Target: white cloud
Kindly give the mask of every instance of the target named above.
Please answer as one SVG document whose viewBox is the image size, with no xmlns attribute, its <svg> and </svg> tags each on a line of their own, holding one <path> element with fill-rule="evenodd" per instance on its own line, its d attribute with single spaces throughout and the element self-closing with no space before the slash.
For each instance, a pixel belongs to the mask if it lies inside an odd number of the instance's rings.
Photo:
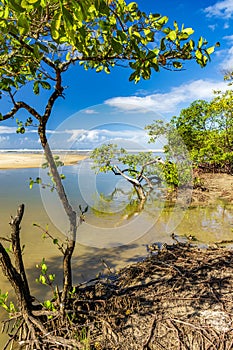
<svg viewBox="0 0 233 350">
<path fill-rule="evenodd" d="M 144 129 L 131 128 L 133 129 L 111 130 L 106 129 L 78 130 L 69 130 L 71 137 L 65 141 L 65 135 L 64 136 L 64 141 L 63 145 L 69 146 L 70 148 L 74 148 L 77 143 L 79 148 L 85 148 L 89 149 L 97 146 L 102 143 L 111 142 L 121 143 L 128 142 L 133 143 L 139 145 L 136 147 L 140 148 L 139 144 L 143 147 L 148 147 L 147 145 L 148 139 L 148 135 Z M 64 134 L 68 134 L 65 130 Z"/>
<path fill-rule="evenodd" d="M 70 129 L 72 130 L 67 130 L 61 131 L 58 133 L 64 134 L 68 134 L 68 135 L 70 134 L 71 135 L 67 141 L 68 142 L 72 143 L 72 142 L 76 141 L 76 139 L 80 137 L 86 130 L 84 129 L 72 129 L 74 130 Z"/>
<path fill-rule="evenodd" d="M 213 31 L 216 29 L 217 25 L 218 24 L 212 24 L 214 25 L 209 25 L 208 28 Z"/>
<path fill-rule="evenodd" d="M 92 109 L 87 109 L 83 111 L 85 114 L 98 114 L 98 112 Z"/>
<path fill-rule="evenodd" d="M 228 41 L 228 42 L 232 42 L 233 44 L 233 35 L 228 35 L 230 36 L 225 36 L 222 38 Z"/>
<path fill-rule="evenodd" d="M 207 17 L 217 17 L 225 19 L 229 19 L 233 17 L 233 0 L 222 0 L 224 1 L 219 1 L 215 3 L 215 4 L 204 9 L 205 14 L 206 12 Z"/>
<path fill-rule="evenodd" d="M 3 143 L 4 143 L 9 140 L 9 136 L 0 136 L 0 144 Z"/>
<path fill-rule="evenodd" d="M 106 104 L 115 107 L 117 107 L 123 110 L 131 111 L 140 110 L 140 111 L 147 110 L 153 110 L 159 113 L 175 113 L 178 107 L 182 104 L 187 104 L 197 99 L 209 99 L 213 97 L 213 90 L 225 90 L 227 87 L 226 83 L 222 82 L 209 81 L 200 79 L 198 80 L 183 84 L 177 87 L 172 87 L 170 92 L 164 93 L 156 93 L 146 96 L 141 97 L 137 96 L 121 97 L 116 97 L 105 101 Z"/>
<path fill-rule="evenodd" d="M 143 129 L 141 130 L 113 130 L 115 131 L 104 129 L 95 129 L 91 130 L 80 130 L 79 134 L 76 130 L 70 130 L 71 134 L 73 131 L 73 134 L 69 140 L 69 141 L 86 142 L 101 142 L 106 140 L 123 138 L 126 139 L 130 139 L 135 141 L 145 135 L 145 131 Z"/>
<path fill-rule="evenodd" d="M 17 128 L 15 127 L 4 126 L 0 126 L 0 134 L 11 134 L 16 133 Z"/>
<path fill-rule="evenodd" d="M 224 50 L 224 58 L 221 63 L 220 65 L 220 69 L 224 70 L 222 71 L 224 72 L 229 71 L 233 71 L 233 46 L 227 50 Z M 232 39 L 233 41 L 233 38 Z"/>
</svg>

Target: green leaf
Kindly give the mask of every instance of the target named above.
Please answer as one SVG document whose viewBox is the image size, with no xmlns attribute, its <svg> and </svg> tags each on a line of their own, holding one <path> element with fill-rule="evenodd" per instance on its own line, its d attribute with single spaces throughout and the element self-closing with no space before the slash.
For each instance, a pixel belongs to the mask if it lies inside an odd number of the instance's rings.
<svg viewBox="0 0 233 350">
<path fill-rule="evenodd" d="M 146 57 L 146 59 L 150 60 L 151 59 L 155 58 L 159 55 L 157 54 L 156 53 L 153 49 L 153 51 L 149 51 Z M 159 50 L 158 51 L 159 53 Z"/>
<path fill-rule="evenodd" d="M 175 61 L 173 63 L 174 68 L 179 69 L 181 69 L 183 67 L 181 62 Z"/>
<path fill-rule="evenodd" d="M 23 9 L 19 4 L 19 3 L 14 0 L 11 0 L 9 3 L 9 7 L 15 11 L 19 13 L 20 13 L 24 10 Z"/>
<path fill-rule="evenodd" d="M 44 273 L 46 273 L 48 268 L 46 264 L 44 263 L 42 263 L 41 266 L 41 271 Z"/>
<path fill-rule="evenodd" d="M 40 48 L 41 50 L 47 53 L 49 53 L 49 48 L 45 45 L 40 42 L 37 42 L 37 44 Z"/>
<path fill-rule="evenodd" d="M 41 81 L 39 82 L 41 86 L 45 89 L 50 90 L 51 89 L 51 85 L 46 81 Z"/>
<path fill-rule="evenodd" d="M 174 23 L 174 27 L 175 29 L 177 33 L 178 31 L 178 25 L 176 21 L 174 21 L 173 25 Z"/>
<path fill-rule="evenodd" d="M 60 13 L 57 13 L 54 17 L 54 18 L 51 23 L 51 33 L 54 40 L 57 40 L 60 36 L 59 30 L 60 30 L 61 23 L 62 13 L 58 12 Z"/>
<path fill-rule="evenodd" d="M 200 49 L 202 47 L 203 41 L 204 40 L 203 37 L 200 37 L 198 41 L 198 43 L 197 47 Z"/>
<path fill-rule="evenodd" d="M 193 50 L 195 45 L 194 41 L 192 40 L 190 40 L 189 43 L 190 49 Z"/>
<path fill-rule="evenodd" d="M 40 275 L 39 280 L 42 284 L 46 284 L 46 277 L 42 275 Z"/>
<path fill-rule="evenodd" d="M 165 51 L 166 50 L 165 39 L 166 38 L 162 38 L 160 44 L 160 49 L 161 51 Z"/>
<path fill-rule="evenodd" d="M 133 72 L 133 74 L 132 72 L 129 78 L 129 81 L 133 81 L 135 79 L 137 72 Z"/>
<path fill-rule="evenodd" d="M 171 41 L 175 41 L 177 36 L 176 31 L 173 30 L 172 32 L 171 30 L 167 36 L 167 38 L 171 40 Z"/>
<path fill-rule="evenodd" d="M 195 31 L 191 28 L 186 28 L 181 31 L 188 34 L 188 36 L 189 36 L 193 34 L 194 32 Z"/>
<path fill-rule="evenodd" d="M 35 81 L 33 85 L 33 91 L 35 95 L 39 95 L 39 81 Z"/>
<path fill-rule="evenodd" d="M 30 28 L 30 26 L 27 18 L 25 14 L 23 13 L 21 13 L 18 19 L 18 23 L 19 31 L 20 35 L 24 35 L 27 34 Z"/>
<path fill-rule="evenodd" d="M 48 165 L 49 167 L 48 162 L 46 162 L 41 165 L 42 169 L 44 169 L 48 167 Z"/>
<path fill-rule="evenodd" d="M 110 74 L 110 69 L 107 67 L 104 68 L 105 73 Z"/>
<path fill-rule="evenodd" d="M 102 64 L 100 67 L 99 65 L 96 69 L 97 74 L 98 73 L 102 71 L 103 71 L 104 67 Z"/>
<path fill-rule="evenodd" d="M 123 50 L 123 47 L 121 43 L 114 38 L 112 38 L 112 46 L 114 50 L 117 54 L 121 54 Z"/>
<path fill-rule="evenodd" d="M 161 17 L 158 21 L 157 19 L 156 23 L 159 24 L 161 26 L 162 26 L 168 22 L 168 17 L 166 16 Z"/>
<path fill-rule="evenodd" d="M 37 184 L 41 184 L 42 182 L 41 178 L 39 177 L 37 177 L 35 181 Z"/>
<path fill-rule="evenodd" d="M 24 134 L 25 132 L 25 127 L 23 126 L 21 126 L 17 128 L 16 133 Z"/>
<path fill-rule="evenodd" d="M 202 52 L 200 50 L 196 50 L 195 54 L 196 58 L 201 60 L 203 55 L 202 56 Z"/>
<path fill-rule="evenodd" d="M 138 6 L 136 2 L 132 2 L 128 5 L 128 9 L 130 12 L 135 11 L 138 9 Z"/>
<path fill-rule="evenodd" d="M 213 46 L 208 48 L 207 47 L 206 51 L 209 55 L 213 53 L 215 49 L 215 46 Z"/>
<path fill-rule="evenodd" d="M 53 282 L 55 278 L 55 274 L 49 274 L 49 276 L 48 276 L 50 281 Z"/>
</svg>

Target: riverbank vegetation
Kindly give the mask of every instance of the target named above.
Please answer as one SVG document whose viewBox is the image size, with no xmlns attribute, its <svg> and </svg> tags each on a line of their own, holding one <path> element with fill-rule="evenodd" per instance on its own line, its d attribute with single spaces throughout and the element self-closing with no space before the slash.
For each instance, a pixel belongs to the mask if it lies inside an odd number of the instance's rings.
<svg viewBox="0 0 233 350">
<path fill-rule="evenodd" d="M 155 142 L 158 137 L 166 135 L 169 143 L 164 147 L 167 158 L 172 158 L 175 152 L 181 154 L 179 149 L 180 143 L 177 139 L 177 134 L 185 146 L 191 162 L 194 169 L 201 169 L 206 172 L 220 172 L 232 174 L 233 154 L 233 120 L 232 116 L 233 106 L 233 91 L 229 89 L 223 92 L 215 90 L 213 98 L 209 101 L 201 100 L 197 100 L 191 103 L 189 107 L 182 110 L 179 116 L 173 116 L 170 122 L 166 123 L 161 120 L 157 121 L 153 124 L 146 127 L 150 137 L 150 142 Z"/>
</svg>

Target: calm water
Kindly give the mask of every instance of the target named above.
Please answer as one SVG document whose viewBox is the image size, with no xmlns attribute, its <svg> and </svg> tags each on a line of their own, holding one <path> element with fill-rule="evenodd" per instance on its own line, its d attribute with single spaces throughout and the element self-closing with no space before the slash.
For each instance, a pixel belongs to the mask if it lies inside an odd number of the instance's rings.
<svg viewBox="0 0 233 350">
<path fill-rule="evenodd" d="M 169 206 L 164 199 L 162 193 L 159 189 L 154 191 L 142 210 L 137 203 L 129 185 L 114 175 L 95 175 L 90 168 L 90 164 L 83 164 L 75 166 L 65 167 L 62 170 L 66 177 L 64 184 L 73 206 L 78 210 L 79 204 L 84 209 L 87 203 L 89 207 L 86 217 L 86 222 L 79 227 L 76 247 L 73 261 L 74 267 L 74 281 L 77 282 L 86 280 L 105 270 L 102 258 L 111 268 L 116 269 L 146 256 L 145 244 L 156 241 L 171 242 L 170 233 L 174 232 L 180 235 L 193 234 L 202 244 L 221 240 L 232 239 L 233 217 L 233 206 L 220 201 L 212 206 L 186 207 L 182 205 Z M 19 204 L 25 203 L 25 213 L 22 224 L 21 238 L 25 248 L 24 260 L 29 277 L 32 294 L 40 299 L 50 295 L 47 288 L 38 286 L 35 281 L 39 274 L 35 265 L 41 262 L 43 256 L 47 261 L 51 272 L 56 273 L 58 285 L 61 275 L 60 269 L 62 260 L 59 252 L 49 239 L 42 239 L 42 232 L 32 224 L 37 223 L 44 227 L 48 224 L 49 231 L 52 235 L 61 239 L 65 239 L 68 228 L 65 215 L 55 192 L 45 189 L 41 189 L 35 185 L 31 191 L 29 187 L 29 178 L 42 177 L 44 183 L 48 183 L 47 171 L 40 174 L 38 169 L 0 170 L 0 236 L 6 237 L 10 234 L 9 217 L 14 215 Z M 11 289 L 1 272 L 0 289 L 4 292 Z M 0 348 L 5 338 L 4 335 L 0 335 Z"/>
</svg>

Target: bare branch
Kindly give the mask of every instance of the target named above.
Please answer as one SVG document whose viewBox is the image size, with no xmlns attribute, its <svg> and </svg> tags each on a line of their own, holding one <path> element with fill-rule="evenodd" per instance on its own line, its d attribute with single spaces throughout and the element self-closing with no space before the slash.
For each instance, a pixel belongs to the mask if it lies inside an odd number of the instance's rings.
<svg viewBox="0 0 233 350">
<path fill-rule="evenodd" d="M 112 172 L 113 171 L 115 175 L 120 175 L 125 178 L 125 179 L 131 183 L 135 186 L 141 186 L 139 181 L 136 179 L 131 178 L 131 177 L 126 175 L 123 170 L 122 172 L 119 167 L 116 165 L 115 164 L 112 168 Z"/>
<path fill-rule="evenodd" d="M 38 120 L 40 121 L 42 117 L 41 116 L 37 111 L 26 103 L 22 101 L 19 101 L 14 103 L 14 107 L 7 113 L 8 114 L 2 115 L 1 120 L 6 120 L 14 117 L 17 112 L 21 109 L 25 109 L 26 110 L 34 117 Z"/>
<path fill-rule="evenodd" d="M 156 158 L 158 159 L 155 159 L 146 163 L 142 165 L 141 171 L 138 177 L 139 182 L 140 180 L 140 179 L 143 175 L 144 170 L 147 166 L 157 163 L 165 164 L 165 162 L 160 158 Z"/>
</svg>

